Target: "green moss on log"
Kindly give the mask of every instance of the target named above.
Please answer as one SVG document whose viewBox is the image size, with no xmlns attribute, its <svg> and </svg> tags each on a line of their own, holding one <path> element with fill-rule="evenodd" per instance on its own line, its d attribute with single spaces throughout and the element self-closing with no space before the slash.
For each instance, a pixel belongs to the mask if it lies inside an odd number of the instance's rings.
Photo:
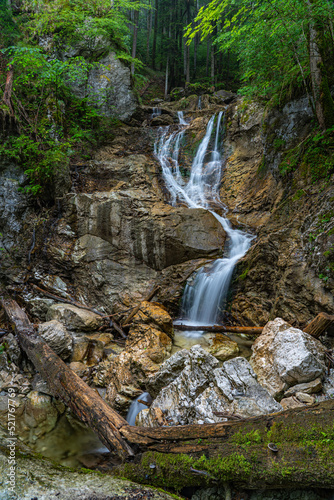
<svg viewBox="0 0 334 500">
<path fill-rule="evenodd" d="M 334 447 L 333 402 L 329 401 L 317 407 L 298 412 L 286 412 L 261 419 L 245 421 L 238 426 L 228 427 L 226 438 L 201 439 L 202 452 L 187 454 L 182 453 L 176 454 L 151 451 L 145 452 L 137 463 L 127 463 L 119 467 L 116 474 L 140 483 L 169 488 L 179 492 L 182 488 L 192 486 L 203 487 L 227 481 L 246 488 L 315 487 L 334 488 Z M 279 451 L 274 452 L 268 447 L 269 443 L 274 443 Z"/>
</svg>

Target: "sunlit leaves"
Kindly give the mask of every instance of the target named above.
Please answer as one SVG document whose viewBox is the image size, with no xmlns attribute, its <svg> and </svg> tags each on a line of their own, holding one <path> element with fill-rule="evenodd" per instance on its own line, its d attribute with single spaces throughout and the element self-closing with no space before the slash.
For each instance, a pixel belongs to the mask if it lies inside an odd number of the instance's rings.
<svg viewBox="0 0 334 500">
<path fill-rule="evenodd" d="M 334 17 L 334 4 L 325 0 L 269 0 L 213 0 L 206 8 L 202 8 L 197 17 L 197 26 L 188 26 L 187 35 L 189 39 L 193 39 L 197 32 L 204 38 L 214 32 L 214 28 L 218 27 L 218 35 L 216 39 L 216 46 L 223 51 L 232 50 L 237 53 L 241 68 L 244 85 L 243 92 L 259 96 L 268 99 L 275 95 L 281 95 L 284 89 L 292 86 L 305 85 L 309 75 L 308 44 L 307 36 L 309 23 L 316 19 L 325 29 L 329 29 L 330 23 Z"/>
</svg>

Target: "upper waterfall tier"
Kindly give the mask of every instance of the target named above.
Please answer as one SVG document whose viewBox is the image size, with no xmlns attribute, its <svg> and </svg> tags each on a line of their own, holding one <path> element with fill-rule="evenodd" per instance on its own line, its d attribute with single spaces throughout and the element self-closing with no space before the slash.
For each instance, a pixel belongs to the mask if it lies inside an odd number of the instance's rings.
<svg viewBox="0 0 334 500">
<path fill-rule="evenodd" d="M 188 182 L 182 176 L 179 163 L 179 153 L 188 123 L 184 120 L 182 111 L 178 113 L 181 130 L 171 133 L 168 127 L 159 129 L 159 137 L 154 146 L 155 154 L 160 163 L 164 180 L 171 197 L 171 202 L 174 206 L 178 203 L 184 203 L 190 208 L 204 208 L 210 211 L 220 223 L 229 237 L 224 258 L 216 261 L 208 272 L 204 267 L 198 272 L 194 280 L 187 283 L 183 297 L 182 314 L 187 321 L 196 324 L 212 324 L 216 323 L 220 312 L 224 307 L 233 271 L 237 261 L 245 255 L 254 237 L 242 231 L 233 229 L 228 219 L 217 214 L 212 208 L 213 204 L 224 207 L 219 195 L 219 190 L 224 164 L 223 146 L 220 146 L 220 129 L 224 114 L 221 110 L 218 116 L 214 115 L 209 120 L 205 135 L 198 148 L 192 164 L 190 175 Z M 209 155 L 210 144 L 213 149 Z"/>
</svg>

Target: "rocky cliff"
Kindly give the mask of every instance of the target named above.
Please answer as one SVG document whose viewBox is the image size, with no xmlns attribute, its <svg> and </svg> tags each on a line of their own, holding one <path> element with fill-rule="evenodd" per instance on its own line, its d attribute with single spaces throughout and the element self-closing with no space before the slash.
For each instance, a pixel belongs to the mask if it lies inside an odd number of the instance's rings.
<svg viewBox="0 0 334 500">
<path fill-rule="evenodd" d="M 226 160 L 220 191 L 221 198 L 228 208 L 233 225 L 253 232 L 257 236 L 250 250 L 238 267 L 233 286 L 230 307 L 233 319 L 244 324 L 262 324 L 279 315 L 288 321 L 301 325 L 321 310 L 332 313 L 334 309 L 333 292 L 334 194 L 330 176 L 314 180 L 306 166 L 283 175 L 281 165 L 301 142 L 307 139 L 312 127 L 310 110 L 305 99 L 292 102 L 279 111 L 267 112 L 257 104 L 237 99 L 227 106 L 222 96 L 202 98 L 202 110 L 196 109 L 196 99 L 188 98 L 177 103 L 165 104 L 159 117 L 151 118 L 152 108 L 144 107 L 136 112 L 131 124 L 119 127 L 115 138 L 95 153 L 93 159 L 72 173 L 73 186 L 71 191 L 58 199 L 56 209 L 35 210 L 27 198 L 17 190 L 23 176 L 12 165 L 2 165 L 1 195 L 2 269 L 3 282 L 20 292 L 34 315 L 45 318 L 51 300 L 33 292 L 26 283 L 32 282 L 64 297 L 74 297 L 109 312 L 126 308 L 141 299 L 157 284 L 161 286 L 155 298 L 168 307 L 169 311 L 176 315 L 185 282 L 194 270 L 222 253 L 225 236 L 219 224 L 211 214 L 201 209 L 191 210 L 185 207 L 174 208 L 167 204 L 168 199 L 153 152 L 153 143 L 159 133 L 158 125 L 177 127 L 177 108 L 182 107 L 191 121 L 186 133 L 181 159 L 185 175 L 210 117 L 214 112 L 226 108 L 224 149 Z"/>
</svg>

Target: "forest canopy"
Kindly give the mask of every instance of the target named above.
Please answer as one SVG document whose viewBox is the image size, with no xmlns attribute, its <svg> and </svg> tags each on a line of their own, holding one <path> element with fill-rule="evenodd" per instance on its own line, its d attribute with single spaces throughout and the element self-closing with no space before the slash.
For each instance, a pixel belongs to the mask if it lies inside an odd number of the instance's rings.
<svg viewBox="0 0 334 500">
<path fill-rule="evenodd" d="M 130 67 L 135 88 L 140 90 L 152 76 L 162 82 L 158 90 L 166 97 L 176 87 L 186 88 L 187 92 L 198 94 L 220 89 L 231 90 L 273 106 L 281 106 L 293 97 L 307 95 L 321 130 L 329 129 L 334 126 L 334 105 L 330 90 L 334 83 L 334 3 L 327 0 L 174 0 L 0 0 L 0 82 L 3 92 L 0 113 L 15 120 L 19 131 L 19 137 L 11 136 L 0 147 L 0 155 L 11 158 L 25 166 L 31 183 L 31 192 L 38 194 L 52 177 L 54 166 L 65 161 L 76 151 L 93 145 L 95 140 L 96 121 L 103 118 L 94 104 L 104 96 L 93 96 L 87 84 L 89 72 L 110 49 Z M 82 85 L 87 91 L 79 98 L 72 93 L 72 82 Z M 69 55 L 74 47 L 76 55 Z"/>
</svg>

